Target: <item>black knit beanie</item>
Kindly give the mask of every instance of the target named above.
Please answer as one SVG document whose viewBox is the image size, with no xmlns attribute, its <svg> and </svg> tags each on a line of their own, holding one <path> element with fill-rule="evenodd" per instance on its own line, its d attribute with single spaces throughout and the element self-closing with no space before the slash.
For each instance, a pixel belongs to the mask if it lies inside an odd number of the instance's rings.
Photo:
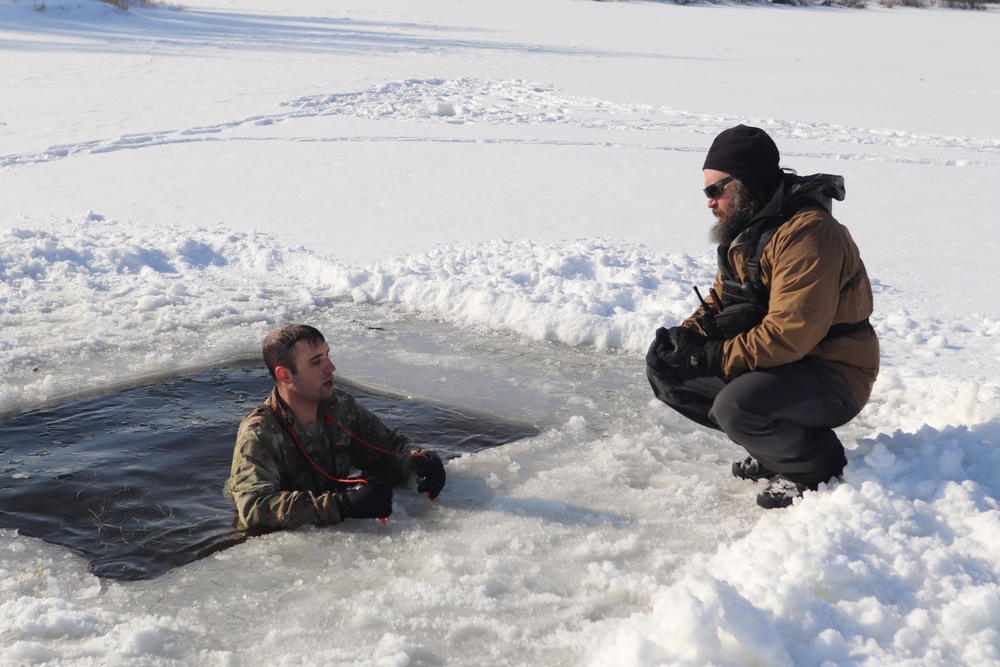
<svg viewBox="0 0 1000 667">
<path fill-rule="evenodd" d="M 713 169 L 735 176 L 749 188 L 761 194 L 767 194 L 776 186 L 781 174 L 779 166 L 779 152 L 773 140 L 762 129 L 741 125 L 720 132 L 713 142 L 706 157 L 703 169 Z"/>
</svg>

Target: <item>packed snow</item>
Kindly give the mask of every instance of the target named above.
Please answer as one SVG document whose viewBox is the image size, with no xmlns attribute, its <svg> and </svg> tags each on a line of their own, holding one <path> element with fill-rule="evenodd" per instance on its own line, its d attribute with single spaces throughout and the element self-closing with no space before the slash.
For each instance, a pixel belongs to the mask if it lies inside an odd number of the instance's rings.
<svg viewBox="0 0 1000 667">
<path fill-rule="evenodd" d="M 198 1 L 121 13 L 100 2 L 0 2 L 0 416 L 234 360 L 256 361 L 261 337 L 279 322 L 310 322 L 326 332 L 340 375 L 357 382 L 533 422 L 539 436 L 449 461 L 448 484 L 438 502 L 401 491 L 388 524 L 357 522 L 264 535 L 144 583 L 101 580 L 74 552 L 9 531 L 0 534 L 0 665 L 1000 665 L 1000 341 L 1000 313 L 992 284 L 996 243 L 993 185 L 1000 172 L 996 111 L 1000 106 L 1000 10 L 802 8 L 563 0 Z M 883 365 L 870 405 L 839 433 L 849 451 L 845 476 L 781 511 L 755 506 L 756 485 L 731 477 L 728 464 L 743 453 L 723 436 L 694 426 L 651 398 L 642 358 L 655 329 L 687 316 L 715 274 L 700 172 L 705 149 L 720 130 L 741 122 L 767 128 L 782 151 L 783 167 L 844 175 L 848 197 L 833 212 L 853 233 L 873 281 Z M 1 487 L 16 483 L 16 462 L 4 453 L 0 422 Z"/>
</svg>

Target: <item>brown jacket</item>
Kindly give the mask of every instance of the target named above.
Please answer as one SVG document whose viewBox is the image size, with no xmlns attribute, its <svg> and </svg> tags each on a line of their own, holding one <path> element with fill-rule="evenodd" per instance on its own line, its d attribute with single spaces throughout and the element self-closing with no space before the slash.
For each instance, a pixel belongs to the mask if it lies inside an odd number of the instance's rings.
<svg viewBox="0 0 1000 667">
<path fill-rule="evenodd" d="M 879 346 L 877 336 L 871 327 L 826 339 L 830 326 L 864 321 L 873 313 L 873 299 L 870 282 L 858 250 L 848 230 L 823 208 L 818 206 L 801 208 L 776 230 L 761 255 L 760 278 L 769 291 L 767 314 L 761 324 L 723 344 L 722 371 L 728 379 L 749 371 L 780 366 L 813 356 L 840 373 L 859 408 L 867 403 L 879 370 Z M 742 235 L 730 245 L 727 254 L 728 262 L 742 281 L 747 279 L 746 261 L 755 248 L 755 242 L 743 240 Z M 700 331 L 699 310 L 683 324 Z M 722 272 L 715 280 L 714 290 L 722 294 Z"/>
</svg>

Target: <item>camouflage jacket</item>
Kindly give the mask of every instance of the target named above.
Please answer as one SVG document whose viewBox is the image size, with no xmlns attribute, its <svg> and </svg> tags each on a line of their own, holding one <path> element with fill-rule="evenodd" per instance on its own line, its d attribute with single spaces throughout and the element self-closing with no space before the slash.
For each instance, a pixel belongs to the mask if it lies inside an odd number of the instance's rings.
<svg viewBox="0 0 1000 667">
<path fill-rule="evenodd" d="M 388 452 L 417 453 L 424 451 L 396 430 L 390 430 L 380 419 L 358 403 L 353 397 L 337 388 L 321 407 L 320 416 L 325 423 L 318 437 L 312 437 L 297 420 L 275 389 L 263 404 L 248 414 L 240 424 L 235 446 L 230 477 L 225 486 L 225 494 L 235 502 L 242 529 L 290 528 L 303 524 L 329 525 L 343 522 L 339 506 L 333 494 L 345 486 L 326 477 L 316 466 L 335 478 L 348 478 L 355 469 L 388 475 L 395 484 L 405 484 L 414 466 L 414 457 L 383 453 L 360 443 L 359 439 Z M 311 463 L 301 451 L 300 444 L 315 464 Z"/>
</svg>

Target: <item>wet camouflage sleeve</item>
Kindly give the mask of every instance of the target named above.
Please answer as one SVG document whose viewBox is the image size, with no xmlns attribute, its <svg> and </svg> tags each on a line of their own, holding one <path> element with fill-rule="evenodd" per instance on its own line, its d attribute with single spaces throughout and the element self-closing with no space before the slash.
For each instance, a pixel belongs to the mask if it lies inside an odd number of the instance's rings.
<svg viewBox="0 0 1000 667">
<path fill-rule="evenodd" d="M 290 528 L 304 524 L 328 525 L 343 522 L 334 494 L 339 485 L 325 476 L 304 458 L 295 441 L 265 404 L 248 414 L 240 425 L 235 446 L 230 478 L 226 485 L 226 493 L 235 502 L 241 523 L 248 528 Z M 389 429 L 383 422 L 347 394 L 337 390 L 325 407 L 331 418 L 319 438 L 312 438 L 300 428 L 290 412 L 282 409 L 281 414 L 295 431 L 301 444 L 316 464 L 334 477 L 348 478 L 353 468 L 390 472 L 399 484 L 405 484 L 413 467 L 413 457 L 389 453 L 412 454 L 422 451 L 398 431 Z M 359 442 L 358 438 L 387 452 L 378 452 Z M 274 392 L 268 401 L 277 406 Z M 358 437 L 353 439 L 345 430 Z"/>
</svg>

